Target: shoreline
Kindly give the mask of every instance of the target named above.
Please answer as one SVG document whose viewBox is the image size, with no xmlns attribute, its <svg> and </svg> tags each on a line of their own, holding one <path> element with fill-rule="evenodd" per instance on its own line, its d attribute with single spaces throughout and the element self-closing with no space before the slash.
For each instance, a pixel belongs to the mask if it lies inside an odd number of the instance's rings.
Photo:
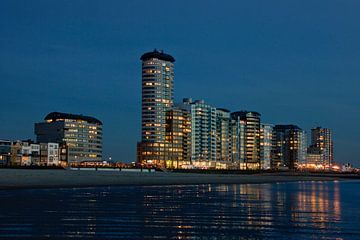
<svg viewBox="0 0 360 240">
<path fill-rule="evenodd" d="M 306 173 L 291 173 L 287 172 L 271 173 L 239 174 L 212 174 L 190 173 L 175 173 L 171 172 L 167 173 L 161 172 L 148 173 L 144 172 L 118 172 L 96 171 L 60 170 L 14 169 L 0 169 L 0 190 L 23 189 L 71 188 L 105 187 L 118 186 L 145 186 L 168 185 L 187 185 L 210 184 L 254 184 L 275 183 L 288 182 L 311 181 L 334 181 L 354 179 L 360 179 L 360 175 L 342 174 L 328 174 Z"/>
</svg>

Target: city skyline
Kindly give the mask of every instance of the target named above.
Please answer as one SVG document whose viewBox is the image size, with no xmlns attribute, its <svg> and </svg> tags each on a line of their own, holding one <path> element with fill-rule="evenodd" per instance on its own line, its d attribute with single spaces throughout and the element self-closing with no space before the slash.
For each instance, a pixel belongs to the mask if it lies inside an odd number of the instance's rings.
<svg viewBox="0 0 360 240">
<path fill-rule="evenodd" d="M 250 29 L 245 28 L 244 35 L 234 32 L 236 41 L 249 34 L 242 47 L 236 49 L 235 40 L 212 35 L 210 31 L 200 31 L 197 35 L 195 29 L 189 30 L 195 39 L 193 44 L 185 34 L 176 34 L 176 28 L 171 31 L 171 23 L 162 25 L 171 33 L 169 37 L 150 37 L 149 41 L 140 41 L 130 32 L 130 28 L 124 30 L 127 39 L 122 38 L 119 29 L 123 25 L 115 21 L 116 31 L 110 27 L 103 29 L 108 20 L 118 18 L 109 6 L 96 10 L 93 1 L 85 15 L 91 23 L 83 22 L 82 17 L 74 17 L 69 8 L 80 10 L 77 4 L 62 6 L 66 16 L 59 21 L 54 17 L 40 11 L 46 9 L 53 11 L 49 4 L 37 2 L 34 13 L 26 10 L 23 2 L 22 16 L 17 20 L 9 16 L 16 3 L 6 3 L 0 15 L 2 22 L 11 21 L 13 29 L 3 25 L 0 29 L 2 34 L 0 62 L 2 66 L 0 75 L 4 89 L 2 100 L 5 104 L 0 118 L 2 138 L 17 139 L 34 138 L 32 123 L 41 121 L 45 114 L 52 111 L 73 112 L 97 117 L 104 122 L 104 156 L 111 156 L 120 161 L 134 161 L 136 157 L 136 143 L 140 136 L 140 66 L 139 55 L 156 47 L 172 54 L 177 60 L 175 70 L 175 103 L 185 96 L 203 100 L 219 108 L 240 109 L 261 112 L 264 123 L 279 124 L 296 124 L 310 133 L 310 129 L 320 125 L 334 130 L 335 161 L 359 164 L 356 152 L 359 142 L 357 136 L 359 130 L 354 127 L 359 118 L 357 92 L 359 85 L 356 75 L 358 51 L 346 47 L 347 43 L 354 47 L 359 35 L 346 36 L 354 26 L 348 25 L 355 13 L 351 12 L 334 28 L 342 34 L 331 36 L 330 23 L 318 19 L 325 30 L 319 33 L 307 22 L 299 36 L 305 37 L 305 44 L 290 36 L 292 28 L 279 18 L 274 20 L 280 23 L 281 29 L 291 31 L 279 38 L 271 36 L 280 30 L 265 24 L 268 14 L 275 17 L 266 11 L 260 16 L 265 26 L 250 20 L 250 25 L 256 26 L 268 37 L 263 39 Z M 209 25 L 219 29 L 221 33 L 231 33 L 230 29 L 221 30 L 227 23 L 237 26 L 230 20 L 241 20 L 230 14 L 223 22 L 210 21 Z M 143 19 L 158 21 L 168 18 L 180 29 L 190 25 L 190 20 L 180 23 L 167 13 L 158 20 L 145 13 Z M 125 14 L 127 8 L 134 8 L 135 4 L 127 3 L 122 10 L 133 26 L 141 26 L 140 22 Z M 197 16 L 194 12 L 201 7 L 195 3 L 193 12 L 183 6 L 180 11 L 190 11 L 189 18 L 199 20 L 204 14 Z M 97 17 L 89 18 L 89 14 L 98 11 L 111 11 L 108 17 Z M 322 17 L 327 19 L 336 6 L 330 4 Z M 60 26 L 61 38 L 50 29 L 51 25 Z M 103 39 L 92 33 L 93 29 L 108 34 Z M 241 7 L 255 11 L 257 4 L 245 4 Z M 219 7 L 222 14 L 231 10 L 226 4 Z M 280 7 L 287 9 L 293 6 L 284 2 Z M 117 46 L 114 40 L 121 40 L 122 46 Z M 304 84 L 297 84 L 287 79 L 293 79 Z M 339 59 L 331 61 L 337 54 L 341 54 Z M 310 39 L 310 32 L 319 38 Z M 138 10 L 144 14 L 146 5 Z M 343 29 L 341 23 L 352 28 Z M 183 37 L 183 41 L 176 41 L 176 37 Z M 294 23 L 300 24 L 296 19 L 289 19 Z M 255 51 L 255 46 L 263 49 Z M 50 21 L 43 24 L 42 19 Z M 34 17 L 27 23 L 28 17 Z M 209 34 L 209 40 L 203 35 Z M 229 40 L 229 46 L 223 46 Z M 142 34 L 149 34 L 149 29 Z M 346 79 L 348 72 L 351 77 Z M 309 16 L 314 17 L 314 11 Z M 247 46 L 253 40 L 258 40 Z"/>
<path fill-rule="evenodd" d="M 192 98 L 184 98 L 182 103 L 174 103 L 174 57 L 167 53 L 155 49 L 141 55 L 142 91 L 142 104 L 141 108 L 142 122 L 142 130 L 141 139 L 137 144 L 137 163 L 147 167 L 155 166 L 163 168 L 176 169 L 186 169 L 190 168 L 209 169 L 276 170 L 309 168 L 320 169 L 330 169 L 334 167 L 332 131 L 327 128 L 317 127 L 311 129 L 311 144 L 307 145 L 306 131 L 295 125 L 275 125 L 261 122 L 261 113 L 243 110 L 232 112 L 230 110 L 209 105 L 203 100 L 192 100 Z M 58 153 L 63 153 L 64 160 L 53 165 L 66 165 L 100 163 L 107 160 L 102 156 L 102 122 L 96 118 L 80 114 L 52 112 L 44 118 L 44 122 L 34 124 L 34 129 L 36 136 L 36 143 L 30 139 L 22 141 L 12 141 L 11 146 L 11 155 L 9 149 L 9 140 L 2 141 L 3 150 L 1 158 L 4 164 L 27 166 L 32 165 L 41 165 L 40 157 L 40 144 L 56 144 Z M 112 156 L 108 160 L 112 161 Z"/>
</svg>

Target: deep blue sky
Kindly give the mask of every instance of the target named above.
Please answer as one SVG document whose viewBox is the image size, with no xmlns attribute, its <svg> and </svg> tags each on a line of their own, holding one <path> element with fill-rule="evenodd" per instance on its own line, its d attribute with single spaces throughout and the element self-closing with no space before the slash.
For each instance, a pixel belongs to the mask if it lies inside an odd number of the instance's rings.
<svg viewBox="0 0 360 240">
<path fill-rule="evenodd" d="M 31 1 L 3 0 L 0 4 L 0 81 L 1 85 L 0 139 L 21 139 L 34 138 L 33 123 L 41 121 L 48 112 L 61 111 L 95 116 L 104 122 L 104 157 L 112 155 L 114 160 L 135 161 L 136 143 L 140 137 L 140 104 L 141 84 L 140 57 L 142 53 L 157 48 L 171 54 L 176 58 L 175 73 L 175 98 L 178 102 L 184 97 L 203 99 L 214 106 L 237 110 L 253 110 L 261 113 L 263 122 L 278 124 L 283 123 L 296 124 L 309 132 L 311 127 L 318 125 L 334 129 L 335 160 L 360 165 L 359 153 L 360 145 L 360 100 L 359 96 L 360 84 L 360 0 L 308 0 L 290 1 L 286 0 L 218 1 L 78 1 Z"/>
</svg>

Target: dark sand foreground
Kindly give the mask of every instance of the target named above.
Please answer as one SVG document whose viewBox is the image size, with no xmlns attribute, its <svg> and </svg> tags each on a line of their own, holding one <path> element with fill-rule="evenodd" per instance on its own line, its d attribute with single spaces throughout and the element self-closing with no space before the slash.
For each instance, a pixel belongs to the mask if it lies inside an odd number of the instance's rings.
<svg viewBox="0 0 360 240">
<path fill-rule="evenodd" d="M 98 171 L 55 170 L 16 169 L 0 169 L 0 189 L 38 188 L 71 187 L 117 186 L 140 185 L 171 185 L 194 184 L 239 184 L 262 183 L 287 182 L 300 181 L 330 181 L 344 179 L 339 175 L 320 175 L 290 174 L 274 173 L 245 175 L 239 174 L 204 174 L 182 173 L 165 173 L 161 172 L 149 173 L 116 172 Z"/>
</svg>

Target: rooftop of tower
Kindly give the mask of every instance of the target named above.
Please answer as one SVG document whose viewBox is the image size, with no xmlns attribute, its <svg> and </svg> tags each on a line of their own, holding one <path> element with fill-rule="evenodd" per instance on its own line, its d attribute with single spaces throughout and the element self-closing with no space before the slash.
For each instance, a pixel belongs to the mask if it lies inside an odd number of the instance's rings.
<svg viewBox="0 0 360 240">
<path fill-rule="evenodd" d="M 275 125 L 274 129 L 275 128 L 276 129 L 287 130 L 285 129 L 298 130 L 302 130 L 299 126 L 291 124 L 278 124 L 280 125 Z"/>
<path fill-rule="evenodd" d="M 244 111 L 240 111 L 232 112 L 231 115 L 234 116 L 247 116 L 245 115 L 249 114 L 255 115 L 259 117 L 262 115 L 260 113 L 253 111 L 248 111 L 242 110 Z"/>
<path fill-rule="evenodd" d="M 43 119 L 45 120 L 49 120 L 56 121 L 62 119 L 66 119 L 81 120 L 86 121 L 90 123 L 101 125 L 102 125 L 102 122 L 99 120 L 93 117 L 76 114 L 65 113 L 59 112 L 51 112 Z"/>
<path fill-rule="evenodd" d="M 148 60 L 152 58 L 156 58 L 162 60 L 171 62 L 175 62 L 175 58 L 168 54 L 167 54 L 162 51 L 159 52 L 159 51 L 155 49 L 151 52 L 148 52 L 143 54 L 140 59 L 143 61 Z"/>
</svg>

